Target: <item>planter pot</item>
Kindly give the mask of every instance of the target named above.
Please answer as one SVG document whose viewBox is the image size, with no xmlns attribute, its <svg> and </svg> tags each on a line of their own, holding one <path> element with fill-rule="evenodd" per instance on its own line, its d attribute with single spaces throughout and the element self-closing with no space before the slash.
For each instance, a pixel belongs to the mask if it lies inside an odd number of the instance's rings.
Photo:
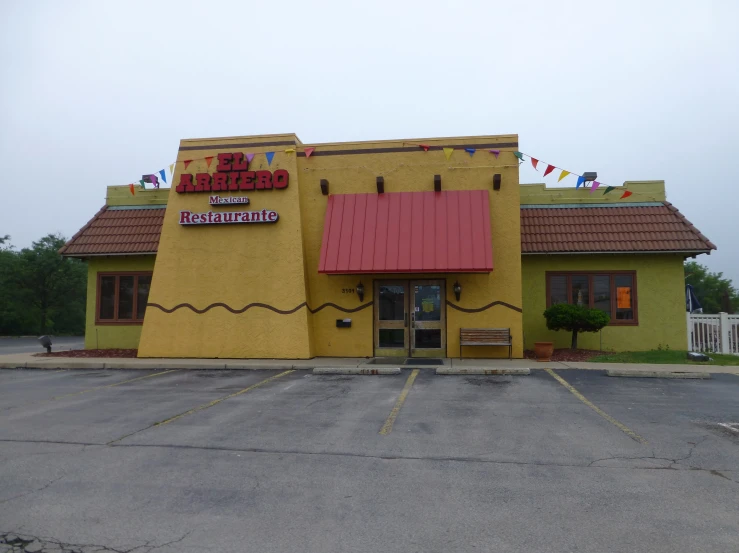
<svg viewBox="0 0 739 553">
<path fill-rule="evenodd" d="M 552 342 L 535 342 L 535 354 L 537 362 L 546 362 L 550 361 L 552 356 L 554 347 Z"/>
</svg>

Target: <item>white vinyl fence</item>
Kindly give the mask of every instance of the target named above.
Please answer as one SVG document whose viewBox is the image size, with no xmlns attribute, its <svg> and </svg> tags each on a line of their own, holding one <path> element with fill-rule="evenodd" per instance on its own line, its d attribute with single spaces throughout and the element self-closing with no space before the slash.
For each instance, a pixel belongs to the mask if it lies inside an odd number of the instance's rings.
<svg viewBox="0 0 739 553">
<path fill-rule="evenodd" d="M 726 313 L 711 315 L 687 314 L 687 331 L 689 351 L 711 353 L 722 353 L 739 355 L 739 315 L 730 315 Z"/>
</svg>

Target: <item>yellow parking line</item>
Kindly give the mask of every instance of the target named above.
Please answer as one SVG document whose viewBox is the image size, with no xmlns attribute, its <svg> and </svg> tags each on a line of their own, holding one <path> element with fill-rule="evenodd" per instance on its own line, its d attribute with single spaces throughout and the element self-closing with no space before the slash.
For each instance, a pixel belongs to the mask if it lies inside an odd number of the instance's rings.
<svg viewBox="0 0 739 553">
<path fill-rule="evenodd" d="M 223 401 L 240 395 L 262 386 L 274 380 L 296 371 L 293 370 L 288 370 L 268 378 L 239 391 L 196 407 L 187 411 L 165 420 L 151 426 L 154 427 L 165 425 L 188 415 L 198 412 L 216 405 Z"/>
<path fill-rule="evenodd" d="M 640 443 L 647 444 L 647 440 L 642 437 L 606 413 L 596 406 L 586 398 L 576 389 L 551 369 L 546 369 L 544 370 L 567 389 L 576 397 L 586 405 L 592 409 L 602 417 L 614 425 L 631 438 Z"/>
<path fill-rule="evenodd" d="M 178 369 L 174 369 L 156 373 L 147 375 L 107 385 L 95 387 L 84 390 L 77 392 L 72 393 L 53 397 L 50 399 L 54 400 L 68 397 L 83 394 L 88 392 L 102 389 L 109 388 L 136 381 L 148 378 L 173 372 L 174 372 Z"/>
<path fill-rule="evenodd" d="M 389 416 L 378 434 L 387 435 L 392 431 L 393 425 L 417 376 L 419 369 L 414 369 L 409 376 L 399 397 Z"/>
</svg>

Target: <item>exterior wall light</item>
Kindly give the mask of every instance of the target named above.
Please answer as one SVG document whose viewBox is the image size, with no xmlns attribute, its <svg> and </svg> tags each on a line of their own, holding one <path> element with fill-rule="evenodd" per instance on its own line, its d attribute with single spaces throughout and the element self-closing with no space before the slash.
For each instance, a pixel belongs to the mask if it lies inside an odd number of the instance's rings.
<svg viewBox="0 0 739 553">
<path fill-rule="evenodd" d="M 364 291 L 365 293 L 364 287 L 362 282 L 360 281 L 356 287 L 356 291 L 359 298 L 360 302 L 362 302 L 364 298 Z"/>
<path fill-rule="evenodd" d="M 328 195 L 329 193 L 329 184 L 328 180 L 324 179 L 320 179 L 320 187 L 322 195 Z"/>
<path fill-rule="evenodd" d="M 596 180 L 597 178 L 597 172 L 584 172 L 583 175 L 585 182 L 592 182 Z"/>
<path fill-rule="evenodd" d="M 493 177 L 493 189 L 497 191 L 501 189 L 501 181 L 502 179 L 501 174 L 494 174 Z"/>
<path fill-rule="evenodd" d="M 461 296 L 462 288 L 459 282 L 457 281 L 456 281 L 453 286 L 453 290 L 457 301 L 459 301 Z"/>
</svg>

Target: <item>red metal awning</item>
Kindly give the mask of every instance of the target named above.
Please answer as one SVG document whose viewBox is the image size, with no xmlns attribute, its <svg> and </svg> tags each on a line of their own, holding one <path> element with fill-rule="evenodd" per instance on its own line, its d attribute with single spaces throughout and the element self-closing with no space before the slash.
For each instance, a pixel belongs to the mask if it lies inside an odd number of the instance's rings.
<svg viewBox="0 0 739 553">
<path fill-rule="evenodd" d="M 377 194 L 349 194 L 329 196 L 318 272 L 333 274 L 369 273 L 434 273 L 489 272 L 493 269 L 489 197 L 487 189 L 470 191 L 412 192 Z"/>
</svg>

